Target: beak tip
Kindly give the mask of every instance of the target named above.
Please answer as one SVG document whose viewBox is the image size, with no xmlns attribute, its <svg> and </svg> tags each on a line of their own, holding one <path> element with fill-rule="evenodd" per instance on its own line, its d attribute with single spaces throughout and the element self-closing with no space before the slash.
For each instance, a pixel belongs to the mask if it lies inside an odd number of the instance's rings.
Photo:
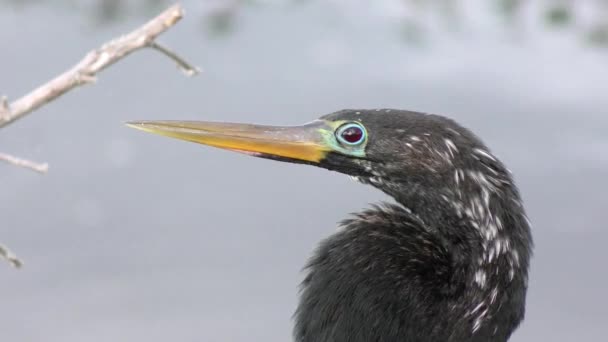
<svg viewBox="0 0 608 342">
<path fill-rule="evenodd" d="M 125 125 L 125 126 L 136 129 L 141 130 L 145 130 L 146 128 L 146 122 L 144 121 L 129 121 L 124 123 Z"/>
</svg>

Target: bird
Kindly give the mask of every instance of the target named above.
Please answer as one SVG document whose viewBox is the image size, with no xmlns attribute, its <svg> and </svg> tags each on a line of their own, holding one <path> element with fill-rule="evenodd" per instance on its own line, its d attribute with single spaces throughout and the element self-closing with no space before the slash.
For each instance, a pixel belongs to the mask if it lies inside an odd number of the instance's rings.
<svg viewBox="0 0 608 342">
<path fill-rule="evenodd" d="M 294 314 L 293 341 L 301 342 L 503 342 L 508 340 L 524 319 L 528 284 L 528 272 L 533 249 L 531 227 L 519 191 L 509 170 L 474 133 L 446 116 L 403 110 L 383 109 L 346 109 L 328 114 L 300 126 L 271 126 L 251 124 L 195 121 L 137 121 L 126 123 L 131 127 L 152 133 L 273 160 L 315 166 L 345 174 L 359 182 L 376 188 L 393 198 L 376 204 L 343 220 L 333 234 L 322 239 L 306 265 L 298 304 Z"/>
</svg>

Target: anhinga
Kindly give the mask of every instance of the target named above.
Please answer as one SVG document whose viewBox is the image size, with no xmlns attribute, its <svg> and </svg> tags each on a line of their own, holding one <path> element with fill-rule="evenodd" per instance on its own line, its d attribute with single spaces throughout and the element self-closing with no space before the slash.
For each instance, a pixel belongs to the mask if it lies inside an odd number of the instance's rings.
<svg viewBox="0 0 608 342">
<path fill-rule="evenodd" d="M 295 319 L 294 339 L 299 342 L 423 342 L 506 341 L 523 319 L 532 241 L 530 229 L 518 191 L 508 170 L 474 134 L 448 118 L 403 110 L 380 109 L 376 110 L 344 110 L 333 113 L 301 126 L 284 127 L 191 121 L 144 121 L 128 123 L 132 127 L 153 133 L 276 160 L 313 165 L 347 174 L 362 183 L 372 185 L 394 198 L 395 202 L 379 204 L 342 222 L 338 231 L 322 242 L 309 262 Z"/>
</svg>

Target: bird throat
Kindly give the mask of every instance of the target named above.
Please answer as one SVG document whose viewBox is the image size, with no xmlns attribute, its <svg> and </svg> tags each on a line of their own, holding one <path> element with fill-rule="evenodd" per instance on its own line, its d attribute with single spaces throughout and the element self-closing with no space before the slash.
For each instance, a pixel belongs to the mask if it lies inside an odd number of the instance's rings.
<svg viewBox="0 0 608 342">
<path fill-rule="evenodd" d="M 526 217 L 518 193 L 507 176 L 499 186 L 481 172 L 456 170 L 460 181 L 447 187 L 441 182 L 423 184 L 412 181 L 394 181 L 377 177 L 358 177 L 358 181 L 376 187 L 394 198 L 401 207 L 422 223 L 431 232 L 440 238 L 451 252 L 456 276 L 462 278 L 453 281 L 462 285 L 459 303 L 463 303 L 462 311 L 471 333 L 477 333 L 481 329 L 493 330 L 487 334 L 497 334 L 503 314 L 500 308 L 522 308 L 516 315 L 523 315 L 523 303 L 527 286 L 527 270 L 531 239 L 529 235 L 529 223 Z"/>
</svg>

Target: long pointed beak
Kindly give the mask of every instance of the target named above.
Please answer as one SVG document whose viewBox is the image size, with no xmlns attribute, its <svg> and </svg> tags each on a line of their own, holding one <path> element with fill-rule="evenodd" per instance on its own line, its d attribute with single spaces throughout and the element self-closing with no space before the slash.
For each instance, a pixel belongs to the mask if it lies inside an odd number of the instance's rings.
<svg viewBox="0 0 608 342">
<path fill-rule="evenodd" d="M 328 133 L 333 131 L 326 121 L 318 120 L 301 126 L 269 126 L 235 123 L 204 122 L 196 121 L 141 121 L 127 122 L 128 126 L 148 132 L 215 147 L 255 155 L 253 156 L 286 158 L 296 161 L 319 163 L 331 149 L 324 139 Z"/>
</svg>

